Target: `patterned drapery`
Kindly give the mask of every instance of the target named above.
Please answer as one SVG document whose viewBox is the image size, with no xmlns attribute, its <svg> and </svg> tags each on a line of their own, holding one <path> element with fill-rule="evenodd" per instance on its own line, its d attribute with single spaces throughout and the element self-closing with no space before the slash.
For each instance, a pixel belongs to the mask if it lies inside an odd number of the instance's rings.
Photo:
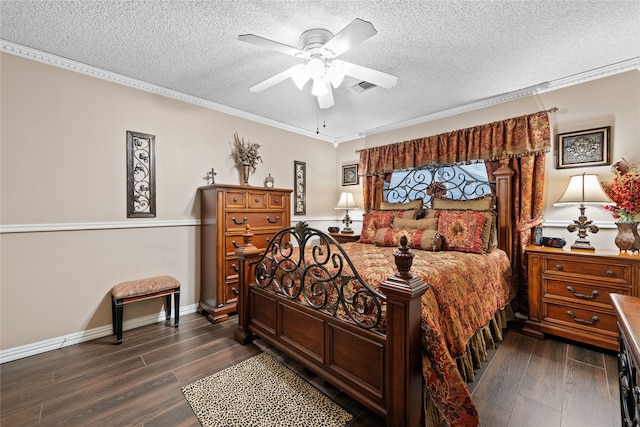
<svg viewBox="0 0 640 427">
<path fill-rule="evenodd" d="M 542 208 L 544 184 L 545 154 L 550 148 L 550 128 L 547 110 L 528 115 L 521 116 L 478 126 L 427 137 L 366 149 L 360 150 L 359 171 L 363 176 L 363 195 L 365 212 L 374 207 L 375 177 L 399 170 L 413 169 L 433 162 L 448 163 L 469 163 L 480 160 L 487 162 L 487 168 L 490 173 L 499 165 L 498 159 L 504 156 L 510 157 L 509 165 L 515 172 L 513 184 L 513 252 L 510 256 L 515 279 L 519 286 L 517 301 L 519 311 L 528 312 L 526 273 L 526 260 L 524 250 L 531 237 L 532 228 L 542 223 Z"/>
</svg>

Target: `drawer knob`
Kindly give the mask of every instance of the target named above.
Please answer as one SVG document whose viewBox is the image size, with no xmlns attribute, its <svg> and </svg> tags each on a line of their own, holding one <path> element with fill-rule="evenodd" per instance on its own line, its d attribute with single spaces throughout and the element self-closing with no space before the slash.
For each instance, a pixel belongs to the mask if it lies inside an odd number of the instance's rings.
<svg viewBox="0 0 640 427">
<path fill-rule="evenodd" d="M 232 217 L 232 221 L 237 225 L 245 225 L 248 220 L 247 216 L 246 218 L 245 216 L 242 221 L 239 221 L 235 218 L 237 217 Z"/>
<path fill-rule="evenodd" d="M 275 198 L 274 201 L 275 204 L 279 204 L 280 203 L 279 199 Z"/>
<path fill-rule="evenodd" d="M 278 217 L 280 216 L 275 216 L 277 217 L 273 220 L 268 216 L 267 215 L 266 219 L 269 223 L 274 224 L 278 222 L 280 218 Z"/>
<path fill-rule="evenodd" d="M 577 318 L 572 311 L 566 311 L 567 315 L 574 321 L 578 323 L 589 325 L 592 325 L 598 322 L 599 320 L 598 316 L 592 316 L 591 320 L 588 320 Z"/>
<path fill-rule="evenodd" d="M 562 271 L 563 268 L 562 267 L 560 264 L 556 264 L 556 267 L 555 265 L 556 270 L 561 271 Z"/>
<path fill-rule="evenodd" d="M 567 286 L 567 290 L 571 293 L 572 293 L 574 297 L 582 299 L 592 299 L 596 298 L 599 294 L 599 290 L 593 290 L 590 295 L 583 294 L 577 293 L 575 291 L 571 286 Z"/>
<path fill-rule="evenodd" d="M 234 203 L 237 203 L 238 202 L 238 198 L 236 197 L 234 197 L 233 200 Z"/>
<path fill-rule="evenodd" d="M 236 287 L 232 287 L 231 291 L 232 289 L 232 291 L 236 296 L 239 295 L 239 292 Z"/>
<path fill-rule="evenodd" d="M 233 240 L 231 242 L 233 246 L 237 249 L 239 246 L 236 242 L 237 241 Z"/>
<path fill-rule="evenodd" d="M 606 272 L 607 276 L 612 277 L 616 276 L 615 275 L 614 271 L 610 270 L 607 270 Z"/>
<path fill-rule="evenodd" d="M 255 203 L 259 203 L 260 201 L 260 199 L 256 198 L 255 201 Z"/>
<path fill-rule="evenodd" d="M 232 264 L 231 267 L 235 272 L 239 272 L 239 269 L 237 265 L 236 264 Z"/>
</svg>

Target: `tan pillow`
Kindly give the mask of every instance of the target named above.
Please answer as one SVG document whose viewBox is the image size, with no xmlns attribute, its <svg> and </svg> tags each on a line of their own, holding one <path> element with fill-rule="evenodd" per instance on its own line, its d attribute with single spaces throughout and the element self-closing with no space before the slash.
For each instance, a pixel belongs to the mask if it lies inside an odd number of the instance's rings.
<svg viewBox="0 0 640 427">
<path fill-rule="evenodd" d="M 395 247 L 400 246 L 400 238 L 405 235 L 408 241 L 407 245 L 411 248 L 429 251 L 438 251 L 442 249 L 443 241 L 443 237 L 439 234 L 437 230 L 428 230 L 381 228 L 376 231 L 375 242 L 376 246 Z"/>
<path fill-rule="evenodd" d="M 431 203 L 431 208 L 443 210 L 463 210 L 486 211 L 494 210 L 495 203 L 493 195 L 486 195 L 475 199 L 465 200 L 458 200 L 443 198 L 432 198 Z"/>
<path fill-rule="evenodd" d="M 403 203 L 395 203 L 383 201 L 381 202 L 379 210 L 421 210 L 423 206 L 423 199 L 419 198 L 409 202 Z"/>
<path fill-rule="evenodd" d="M 437 230 L 438 226 L 438 218 L 427 218 L 415 220 L 411 219 L 399 218 L 395 218 L 392 224 L 392 228 L 397 229 L 416 229 Z"/>
<path fill-rule="evenodd" d="M 363 223 L 359 242 L 372 244 L 374 241 L 376 230 L 382 227 L 391 227 L 391 224 L 394 219 L 404 218 L 415 219 L 418 211 L 416 210 L 388 211 L 383 211 L 376 210 L 363 214 Z"/>
</svg>

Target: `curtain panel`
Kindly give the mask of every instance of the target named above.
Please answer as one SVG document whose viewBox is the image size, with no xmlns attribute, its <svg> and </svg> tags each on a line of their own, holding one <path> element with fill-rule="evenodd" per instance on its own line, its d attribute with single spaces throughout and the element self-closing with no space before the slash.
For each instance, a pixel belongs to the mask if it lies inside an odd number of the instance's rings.
<svg viewBox="0 0 640 427">
<path fill-rule="evenodd" d="M 528 313 L 528 290 L 525 248 L 531 238 L 532 228 L 542 223 L 542 210 L 546 154 L 550 149 L 550 127 L 547 111 L 541 111 L 534 114 L 511 118 L 479 126 L 387 145 L 360 150 L 359 173 L 363 175 L 363 195 L 365 212 L 373 208 L 376 177 L 391 173 L 395 170 L 403 170 L 421 167 L 433 162 L 446 163 L 471 163 L 475 161 L 485 161 L 491 179 L 493 171 L 500 164 L 497 160 L 505 156 L 510 157 L 509 165 L 515 172 L 513 184 L 513 252 L 510 256 L 515 280 L 518 285 L 515 310 Z"/>
</svg>

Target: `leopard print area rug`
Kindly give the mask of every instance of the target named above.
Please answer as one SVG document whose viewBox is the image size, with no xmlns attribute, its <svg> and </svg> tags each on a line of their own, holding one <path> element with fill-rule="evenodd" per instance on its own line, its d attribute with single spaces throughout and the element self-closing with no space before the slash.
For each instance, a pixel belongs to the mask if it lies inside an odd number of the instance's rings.
<svg viewBox="0 0 640 427">
<path fill-rule="evenodd" d="M 210 376 L 197 381 L 182 388 L 183 393 L 201 424 L 205 427 L 258 426 L 262 427 L 289 426 L 310 426 L 345 427 L 353 416 L 295 373 L 266 353 L 262 353 Z"/>
</svg>

